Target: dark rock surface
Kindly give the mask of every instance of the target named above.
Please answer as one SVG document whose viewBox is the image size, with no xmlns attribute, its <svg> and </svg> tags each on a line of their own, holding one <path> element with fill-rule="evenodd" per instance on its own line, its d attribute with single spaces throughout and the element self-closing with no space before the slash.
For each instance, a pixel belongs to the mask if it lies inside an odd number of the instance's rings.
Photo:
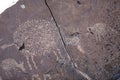
<svg viewBox="0 0 120 80">
<path fill-rule="evenodd" d="M 120 78 L 120 0 L 45 0 L 30 0 L 20 0 L 18 3 L 8 9 L 0 15 L 0 80 L 119 80 Z"/>
</svg>

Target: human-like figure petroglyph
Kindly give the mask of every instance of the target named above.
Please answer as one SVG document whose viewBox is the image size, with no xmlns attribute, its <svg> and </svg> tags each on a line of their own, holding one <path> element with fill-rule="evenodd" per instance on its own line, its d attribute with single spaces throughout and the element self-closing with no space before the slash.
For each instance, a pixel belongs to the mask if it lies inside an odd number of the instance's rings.
<svg viewBox="0 0 120 80">
<path fill-rule="evenodd" d="M 25 49 L 24 49 L 20 52 L 22 52 L 22 56 L 23 54 L 26 58 L 28 65 L 30 69 L 31 71 L 32 69 L 32 65 L 30 63 L 30 58 L 31 60 L 34 65 L 33 65 L 36 70 L 37 68 L 37 66 L 34 60 L 35 55 L 36 56 L 40 56 L 43 55 L 47 52 L 48 52 L 52 49 L 56 47 L 55 38 L 55 24 L 51 22 L 44 20 L 30 20 L 32 21 L 28 21 L 22 24 L 17 28 L 15 33 L 14 34 L 14 41 L 17 47 L 19 47 L 23 45 L 24 42 Z"/>
</svg>

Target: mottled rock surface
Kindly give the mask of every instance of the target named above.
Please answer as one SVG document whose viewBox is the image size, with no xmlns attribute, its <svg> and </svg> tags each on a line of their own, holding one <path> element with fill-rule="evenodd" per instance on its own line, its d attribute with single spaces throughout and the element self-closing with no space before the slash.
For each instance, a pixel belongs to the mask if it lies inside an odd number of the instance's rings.
<svg viewBox="0 0 120 80">
<path fill-rule="evenodd" d="M 18 3 L 8 9 L 0 15 L 0 80 L 119 80 L 120 78 L 120 0 L 45 0 L 30 0 L 19 0 Z"/>
</svg>

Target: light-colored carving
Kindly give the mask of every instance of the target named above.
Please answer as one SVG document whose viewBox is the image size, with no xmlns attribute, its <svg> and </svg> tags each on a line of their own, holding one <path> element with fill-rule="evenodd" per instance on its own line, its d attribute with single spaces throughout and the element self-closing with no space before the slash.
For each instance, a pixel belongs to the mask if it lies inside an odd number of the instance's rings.
<svg viewBox="0 0 120 80">
<path fill-rule="evenodd" d="M 51 74 L 43 74 L 44 80 L 46 80 L 48 79 L 46 78 L 51 79 L 53 78 L 49 75 Z"/>
<path fill-rule="evenodd" d="M 0 65 L 1 68 L 6 71 L 9 71 L 13 69 L 17 69 L 17 68 L 23 71 L 24 73 L 26 71 L 24 67 L 24 63 L 22 61 L 20 64 L 16 62 L 16 60 L 9 58 L 4 60 L 3 60 Z"/>
<path fill-rule="evenodd" d="M 1 46 L 1 50 L 2 48 L 3 50 L 14 45 L 14 43 L 10 43 L 12 44 L 5 44 Z"/>
<path fill-rule="evenodd" d="M 37 56 L 45 55 L 45 53 L 49 52 L 56 47 L 55 36 L 56 36 L 55 32 L 56 28 L 54 23 L 52 22 L 51 22 L 44 20 L 30 20 L 32 21 L 28 21 L 22 24 L 17 28 L 15 33 L 14 34 L 14 40 L 15 44 L 19 47 L 24 43 L 25 43 L 25 50 L 24 48 L 21 52 L 23 56 L 24 55 L 26 58 L 28 65 L 31 71 L 32 69 L 32 65 L 30 63 L 30 59 L 32 60 L 31 63 L 33 63 L 34 69 L 37 69 L 37 67 L 34 57 Z"/>
<path fill-rule="evenodd" d="M 38 69 L 35 61 L 34 62 L 34 58 L 35 57 L 31 56 L 32 62 L 35 69 Z"/>
<path fill-rule="evenodd" d="M 40 74 L 35 74 L 33 75 L 32 76 L 32 80 L 41 80 L 40 76 L 38 75 Z"/>
<path fill-rule="evenodd" d="M 79 45 L 78 44 L 77 48 L 81 53 L 85 53 L 85 52 L 81 46 Z"/>
<path fill-rule="evenodd" d="M 89 27 L 86 29 L 94 34 L 97 41 L 101 41 L 101 38 L 105 36 L 103 35 L 105 35 L 107 31 L 106 30 L 106 24 L 104 23 L 97 23 L 95 24 L 91 27 Z"/>
<path fill-rule="evenodd" d="M 56 57 L 57 62 L 59 59 L 59 58 L 58 54 L 54 51 L 53 52 Z"/>
<path fill-rule="evenodd" d="M 75 68 L 76 72 L 80 74 L 88 80 L 92 80 L 87 74 L 77 69 L 76 70 Z"/>
<path fill-rule="evenodd" d="M 69 37 L 65 39 L 67 45 L 75 45 L 75 46 L 79 44 L 80 44 L 80 39 L 76 36 L 74 37 Z"/>
<path fill-rule="evenodd" d="M 82 53 L 86 53 L 85 52 L 82 46 L 81 47 L 81 42 L 79 37 L 77 36 L 73 36 L 75 37 L 70 37 L 65 39 L 67 45 L 71 45 L 76 46 L 78 50 Z"/>
<path fill-rule="evenodd" d="M 29 69 L 32 70 L 32 65 L 30 63 L 29 56 L 25 56 L 26 58 Z"/>
</svg>

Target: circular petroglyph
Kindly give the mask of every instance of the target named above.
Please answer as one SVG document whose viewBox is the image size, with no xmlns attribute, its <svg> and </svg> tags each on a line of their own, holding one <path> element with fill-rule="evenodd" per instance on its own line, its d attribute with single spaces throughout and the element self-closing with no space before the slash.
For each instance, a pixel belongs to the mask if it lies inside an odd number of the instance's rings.
<svg viewBox="0 0 120 80">
<path fill-rule="evenodd" d="M 49 52 L 56 47 L 55 38 L 55 34 L 56 28 L 54 23 L 52 22 L 51 22 L 44 20 L 30 20 L 32 21 L 28 21 L 20 25 L 19 26 L 14 33 L 14 42 L 17 46 L 18 47 L 22 46 L 24 42 L 25 49 L 24 49 L 21 51 L 22 53 L 26 58 L 28 62 L 30 68 L 32 71 L 32 68 L 29 62 L 29 57 L 31 57 L 33 63 L 35 68 L 37 69 L 37 67 L 34 61 L 34 56 L 38 56 L 45 55 L 43 54 Z"/>
</svg>

